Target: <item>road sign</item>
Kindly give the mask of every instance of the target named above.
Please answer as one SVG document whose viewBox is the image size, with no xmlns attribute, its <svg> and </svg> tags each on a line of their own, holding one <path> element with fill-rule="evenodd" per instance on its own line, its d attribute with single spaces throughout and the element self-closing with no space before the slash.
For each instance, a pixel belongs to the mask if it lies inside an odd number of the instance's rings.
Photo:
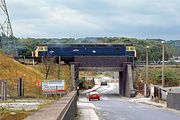
<svg viewBox="0 0 180 120">
<path fill-rule="evenodd" d="M 35 80 L 36 86 L 41 86 L 41 84 L 40 80 L 36 80 L 36 82 Z"/>
<path fill-rule="evenodd" d="M 51 94 L 64 93 L 65 91 L 64 84 L 64 80 L 51 80 L 47 81 L 42 81 L 41 87 L 42 85 L 42 92 L 45 94 Z"/>
</svg>

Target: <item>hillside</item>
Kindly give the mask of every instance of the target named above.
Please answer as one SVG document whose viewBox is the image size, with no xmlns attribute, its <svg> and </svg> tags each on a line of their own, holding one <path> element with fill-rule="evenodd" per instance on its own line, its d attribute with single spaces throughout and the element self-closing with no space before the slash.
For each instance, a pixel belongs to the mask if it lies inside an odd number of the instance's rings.
<svg viewBox="0 0 180 120">
<path fill-rule="evenodd" d="M 35 80 L 38 79 L 43 79 L 43 78 L 42 74 L 39 73 L 34 70 L 27 67 L 19 63 L 12 59 L 1 54 L 0 55 L 0 80 L 7 80 L 8 86 L 8 93 L 11 97 L 12 96 L 16 95 L 17 87 L 17 80 L 18 78 L 22 78 L 24 83 L 24 90 L 25 96 L 34 96 L 35 94 L 36 87 L 35 84 Z"/>
<path fill-rule="evenodd" d="M 17 82 L 19 78 L 22 78 L 24 83 L 24 93 L 27 98 L 28 96 L 32 97 L 36 96 L 36 92 L 37 88 L 35 84 L 35 80 L 44 80 L 44 74 L 41 67 L 43 65 L 30 66 L 26 66 L 22 64 L 19 63 L 13 59 L 4 55 L 0 53 L 0 80 L 7 80 L 8 86 L 8 94 L 13 97 L 17 95 Z M 65 84 L 66 90 L 69 90 L 70 81 L 69 80 L 69 69 L 68 65 L 62 65 L 61 68 L 61 79 L 63 79 L 65 80 Z M 57 79 L 57 67 L 52 67 L 50 75 L 48 79 Z M 56 66 L 55 64 L 54 66 Z"/>
<path fill-rule="evenodd" d="M 172 45 L 174 49 L 174 55 L 176 56 L 180 56 L 180 40 L 170 40 L 172 41 L 168 41 L 168 44 Z"/>
<path fill-rule="evenodd" d="M 70 80 L 70 76 L 69 78 L 70 74 L 70 70 L 69 65 L 63 64 L 60 66 L 60 70 L 57 63 L 56 65 L 55 63 L 51 65 L 48 77 L 49 80 L 57 80 L 58 78 L 62 80 L 65 80 L 65 89 L 67 92 L 71 90 L 72 86 L 72 82 Z M 44 65 L 39 63 L 39 64 L 35 66 L 31 66 L 30 65 L 31 69 L 38 71 L 37 72 L 42 74 L 44 79 L 45 79 L 45 74 L 46 70 L 45 72 L 45 67 Z"/>
</svg>

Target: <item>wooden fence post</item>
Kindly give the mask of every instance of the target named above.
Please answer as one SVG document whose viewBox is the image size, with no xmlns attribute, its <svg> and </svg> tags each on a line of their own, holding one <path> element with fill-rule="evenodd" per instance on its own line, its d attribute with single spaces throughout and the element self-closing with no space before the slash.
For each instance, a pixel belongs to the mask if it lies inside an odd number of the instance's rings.
<svg viewBox="0 0 180 120">
<path fill-rule="evenodd" d="M 7 100 L 7 81 L 3 80 L 1 82 L 1 99 L 2 101 Z"/>
</svg>

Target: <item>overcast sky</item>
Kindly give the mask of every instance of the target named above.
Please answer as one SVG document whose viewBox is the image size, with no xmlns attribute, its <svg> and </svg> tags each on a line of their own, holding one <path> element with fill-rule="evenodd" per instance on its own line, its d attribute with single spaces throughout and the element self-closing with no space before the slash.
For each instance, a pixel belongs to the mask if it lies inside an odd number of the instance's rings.
<svg viewBox="0 0 180 120">
<path fill-rule="evenodd" d="M 147 38 L 159 38 L 167 40 L 174 39 L 180 39 L 180 0 L 6 0 L 15 36 L 18 37 L 36 37 L 40 38 L 45 37 L 52 38 L 73 37 L 77 38 L 82 37 L 120 37 Z"/>
</svg>

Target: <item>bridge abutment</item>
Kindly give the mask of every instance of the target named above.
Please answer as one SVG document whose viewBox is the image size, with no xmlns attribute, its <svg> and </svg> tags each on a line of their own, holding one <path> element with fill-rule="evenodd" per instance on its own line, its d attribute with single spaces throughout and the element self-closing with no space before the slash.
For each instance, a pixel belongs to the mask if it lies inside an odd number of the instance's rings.
<svg viewBox="0 0 180 120">
<path fill-rule="evenodd" d="M 111 57 L 105 58 L 107 57 L 76 57 L 75 60 L 75 62 L 70 62 L 71 79 L 73 83 L 73 90 L 77 90 L 78 84 L 79 74 L 79 70 L 88 70 L 93 68 L 93 70 L 98 71 L 98 70 L 109 71 L 118 71 L 119 73 L 119 95 L 122 96 L 126 97 L 130 97 L 130 93 L 133 88 L 133 84 L 132 69 L 132 62 L 127 62 L 127 59 L 124 57 L 112 57 L 112 60 Z"/>
</svg>

